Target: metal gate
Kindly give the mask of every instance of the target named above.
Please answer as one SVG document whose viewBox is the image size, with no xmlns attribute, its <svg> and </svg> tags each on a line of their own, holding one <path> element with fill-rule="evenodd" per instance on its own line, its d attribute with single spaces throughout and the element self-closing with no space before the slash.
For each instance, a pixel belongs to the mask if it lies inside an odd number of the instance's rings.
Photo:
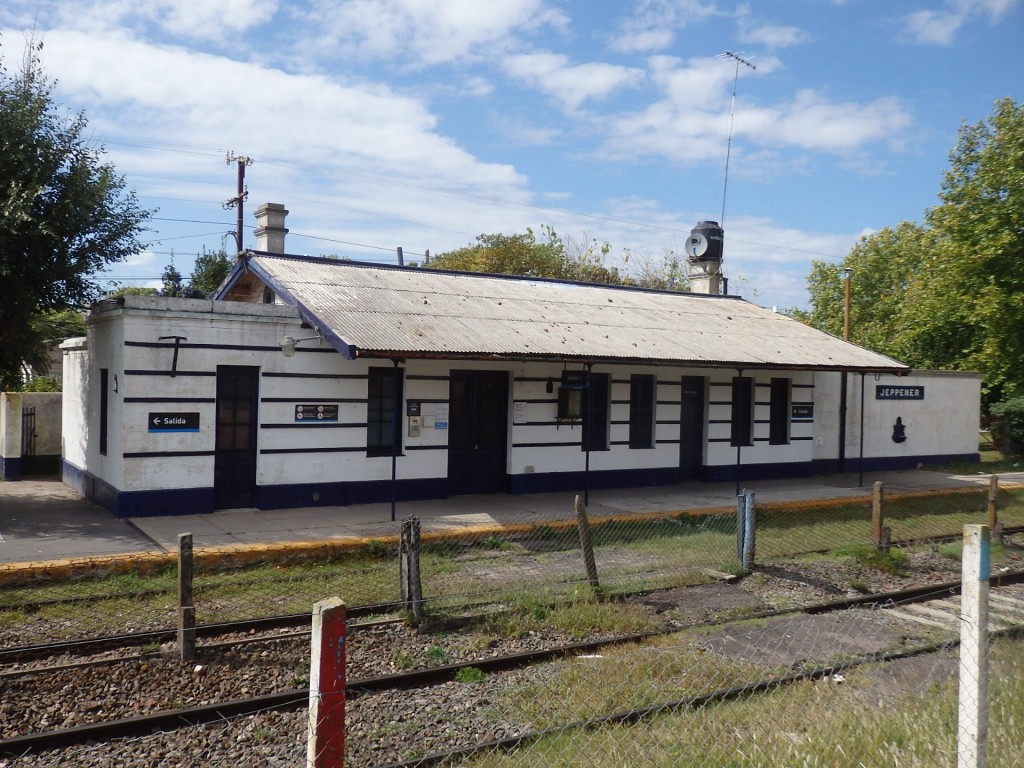
<svg viewBox="0 0 1024 768">
<path fill-rule="evenodd" d="M 36 407 L 24 407 L 22 413 L 21 452 L 21 474 L 34 474 L 37 469 L 35 457 L 36 453 Z"/>
</svg>

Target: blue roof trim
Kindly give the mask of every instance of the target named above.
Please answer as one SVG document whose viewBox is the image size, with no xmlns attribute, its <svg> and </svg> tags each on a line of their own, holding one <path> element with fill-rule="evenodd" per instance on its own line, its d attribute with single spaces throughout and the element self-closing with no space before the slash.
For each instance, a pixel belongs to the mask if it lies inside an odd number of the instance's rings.
<svg viewBox="0 0 1024 768">
<path fill-rule="evenodd" d="M 301 319 L 308 324 L 317 328 L 319 332 L 330 344 L 337 351 L 345 358 L 349 360 L 355 360 L 357 356 L 357 350 L 355 346 L 349 344 L 311 310 L 296 299 L 294 295 L 274 279 L 255 262 L 247 262 L 246 269 L 254 274 L 275 292 L 285 303 L 298 309 Z M 224 293 L 231 287 L 229 286 L 219 293 Z"/>
<path fill-rule="evenodd" d="M 231 291 L 242 277 L 248 272 L 248 253 L 240 254 L 228 275 L 211 298 L 214 300 L 220 300 Z"/>
</svg>

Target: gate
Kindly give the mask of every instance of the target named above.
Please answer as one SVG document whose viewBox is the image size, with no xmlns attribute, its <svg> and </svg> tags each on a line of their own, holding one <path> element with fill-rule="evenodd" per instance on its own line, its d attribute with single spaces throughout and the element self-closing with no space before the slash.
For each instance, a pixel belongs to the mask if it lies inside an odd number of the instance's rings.
<svg viewBox="0 0 1024 768">
<path fill-rule="evenodd" d="M 26 475 L 34 474 L 37 470 L 36 461 L 36 411 L 35 407 L 25 407 L 22 411 L 21 454 L 21 474 Z"/>
</svg>

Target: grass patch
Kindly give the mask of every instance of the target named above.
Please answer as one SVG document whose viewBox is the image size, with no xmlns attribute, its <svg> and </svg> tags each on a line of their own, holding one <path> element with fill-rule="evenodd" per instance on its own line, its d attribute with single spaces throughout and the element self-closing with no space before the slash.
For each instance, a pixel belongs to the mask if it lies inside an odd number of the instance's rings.
<svg viewBox="0 0 1024 768">
<path fill-rule="evenodd" d="M 630 634 L 653 630 L 655 625 L 641 608 L 633 606 L 599 600 L 590 590 L 584 588 L 562 600 L 553 600 L 540 594 L 521 592 L 510 602 L 506 611 L 496 614 L 480 625 L 478 632 L 484 636 L 515 637 L 527 632 L 558 631 L 576 639 L 581 639 L 592 633 Z"/>
<path fill-rule="evenodd" d="M 674 768 L 691 765 L 695 768 L 831 768 L 837 766 L 888 768 L 895 766 L 952 766 L 956 765 L 957 685 L 955 678 L 938 678 L 902 695 L 878 691 L 878 678 L 892 673 L 883 665 L 869 665 L 844 672 L 845 682 L 807 681 L 705 707 L 661 713 L 631 725 L 617 724 L 559 730 L 557 726 L 635 708 L 653 697 L 664 703 L 682 691 L 708 685 L 718 687 L 744 670 L 717 667 L 710 658 L 656 656 L 657 664 L 615 659 L 613 675 L 575 673 L 572 678 L 558 673 L 547 686 L 511 691 L 492 716 L 500 719 L 512 713 L 527 719 L 533 727 L 550 727 L 555 733 L 509 753 L 495 753 L 464 763 L 475 768 L 524 768 L 541 764 L 549 768 L 573 768 L 595 764 Z M 1024 648 L 1017 640 L 995 640 L 991 649 L 993 668 L 990 690 L 988 765 L 992 768 L 1015 768 L 1020 762 L 1020 744 L 1024 742 Z M 633 691 L 637 694 L 626 699 L 604 691 L 614 679 L 616 692 Z"/>
<path fill-rule="evenodd" d="M 454 677 L 455 681 L 460 683 L 469 684 L 483 682 L 487 677 L 486 673 L 480 669 L 475 667 L 465 667 L 458 669 Z"/>
<path fill-rule="evenodd" d="M 905 551 L 897 547 L 891 547 L 887 553 L 871 545 L 855 545 L 840 548 L 827 553 L 831 557 L 848 560 L 858 564 L 863 567 L 869 568 L 893 575 L 905 575 L 909 559 Z"/>
</svg>

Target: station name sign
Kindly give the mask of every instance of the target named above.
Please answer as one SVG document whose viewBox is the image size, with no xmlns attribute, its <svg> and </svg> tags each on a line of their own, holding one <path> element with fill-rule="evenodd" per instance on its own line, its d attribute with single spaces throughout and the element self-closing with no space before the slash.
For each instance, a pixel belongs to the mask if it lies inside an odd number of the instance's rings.
<svg viewBox="0 0 1024 768">
<path fill-rule="evenodd" d="M 887 385 L 876 385 L 876 400 L 924 400 L 924 385 L 903 385 L 899 386 Z"/>
<path fill-rule="evenodd" d="M 148 432 L 153 433 L 176 432 L 200 432 L 200 412 L 186 412 L 170 413 L 160 412 L 156 413 L 150 412 L 148 416 Z"/>
<path fill-rule="evenodd" d="M 295 404 L 294 421 L 311 423 L 316 422 L 338 422 L 338 404 Z"/>
</svg>

